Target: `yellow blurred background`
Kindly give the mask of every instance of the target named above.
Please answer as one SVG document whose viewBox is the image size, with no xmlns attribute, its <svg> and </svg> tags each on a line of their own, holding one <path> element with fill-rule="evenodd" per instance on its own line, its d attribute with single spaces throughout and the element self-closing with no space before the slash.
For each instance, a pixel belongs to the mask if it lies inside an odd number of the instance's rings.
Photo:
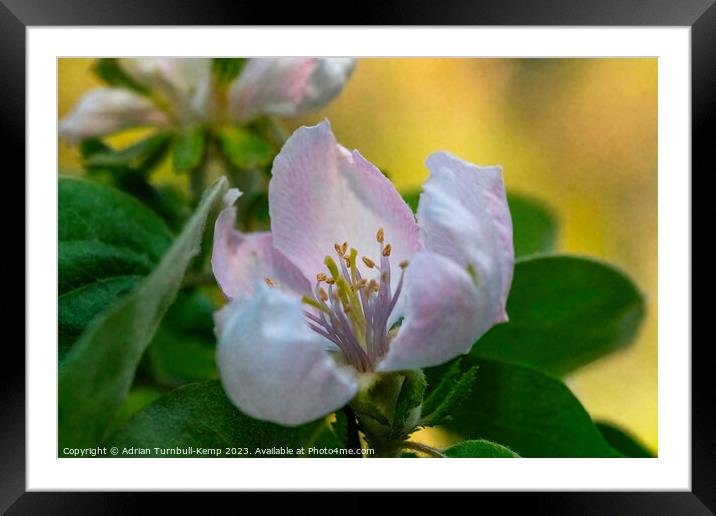
<svg viewBox="0 0 716 516">
<path fill-rule="evenodd" d="M 636 343 L 631 348 L 589 365 L 568 378 L 568 384 L 594 418 L 615 423 L 632 433 L 655 452 L 657 445 L 657 59 L 362 59 L 342 94 L 323 111 L 286 124 L 288 128 L 329 118 L 339 141 L 349 148 L 358 148 L 365 157 L 389 173 L 399 191 L 417 189 L 427 176 L 424 160 L 432 151 L 446 150 L 481 165 L 502 164 L 508 190 L 528 194 L 549 203 L 561 221 L 559 250 L 599 257 L 617 264 L 635 280 L 647 300 L 647 315 Z M 59 116 L 66 114 L 83 93 L 101 84 L 90 71 L 93 59 L 59 59 Z M 62 143 L 59 150 L 60 170 L 79 169 L 78 150 Z M 137 137 L 137 130 L 114 139 L 125 144 Z M 168 164 L 160 173 L 171 181 Z"/>
</svg>

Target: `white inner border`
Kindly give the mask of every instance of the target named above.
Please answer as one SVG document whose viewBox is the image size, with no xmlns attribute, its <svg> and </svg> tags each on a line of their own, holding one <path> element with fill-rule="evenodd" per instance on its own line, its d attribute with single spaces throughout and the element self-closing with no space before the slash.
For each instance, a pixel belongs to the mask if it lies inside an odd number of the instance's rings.
<svg viewBox="0 0 716 516">
<path fill-rule="evenodd" d="M 690 490 L 691 395 L 690 386 L 691 341 L 690 178 L 691 168 L 690 27 L 655 28 L 495 28 L 143 28 L 116 28 L 32 27 L 28 29 L 27 64 L 27 203 L 27 288 L 27 490 L 95 490 L 374 489 L 547 490 Z M 57 459 L 56 271 L 57 241 L 57 57 L 96 56 L 281 56 L 285 55 L 338 56 L 531 57 L 658 57 L 658 175 L 659 289 L 669 294 L 660 299 L 658 357 L 659 459 L 538 459 L 516 460 L 482 459 L 439 460 L 239 459 Z"/>
</svg>

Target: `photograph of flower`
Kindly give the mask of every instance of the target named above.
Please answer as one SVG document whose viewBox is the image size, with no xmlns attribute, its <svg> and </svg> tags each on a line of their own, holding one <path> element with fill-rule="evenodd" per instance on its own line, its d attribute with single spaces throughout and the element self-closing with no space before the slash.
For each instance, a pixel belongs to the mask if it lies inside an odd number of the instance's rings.
<svg viewBox="0 0 716 516">
<path fill-rule="evenodd" d="M 574 457 L 657 457 L 657 59 L 319 58 L 142 58 L 58 59 L 58 241 L 58 457 L 142 457 L 467 458 Z"/>
</svg>

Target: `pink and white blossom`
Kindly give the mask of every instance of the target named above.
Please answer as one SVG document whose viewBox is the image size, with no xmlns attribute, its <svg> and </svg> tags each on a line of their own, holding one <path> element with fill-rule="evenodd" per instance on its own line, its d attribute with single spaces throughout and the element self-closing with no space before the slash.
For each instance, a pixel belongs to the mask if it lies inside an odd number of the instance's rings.
<svg viewBox="0 0 716 516">
<path fill-rule="evenodd" d="M 93 90 L 84 95 L 70 113 L 60 121 L 59 135 L 73 144 L 88 138 L 102 137 L 129 128 L 150 126 L 165 127 L 224 121 L 246 123 L 262 115 L 295 116 L 319 110 L 338 95 L 351 75 L 356 60 L 347 58 L 248 58 L 242 71 L 228 87 L 225 109 L 217 98 L 217 89 L 212 76 L 212 60 L 207 58 L 125 58 L 119 60 L 119 65 L 129 78 L 145 90 L 147 94 L 123 87 L 106 87 Z"/>
<path fill-rule="evenodd" d="M 373 374 L 435 366 L 466 352 L 492 325 L 506 320 L 505 305 L 514 265 L 511 221 L 500 167 L 480 167 L 441 151 L 426 160 L 430 175 L 423 188 L 416 218 L 387 178 L 358 153 L 338 145 L 327 121 L 316 126 L 299 128 L 287 141 L 274 162 L 269 191 L 270 232 L 242 234 L 233 228 L 237 210 L 232 205 L 239 193 L 234 189 L 226 198 L 227 205 L 216 221 L 212 262 L 214 274 L 229 302 L 215 315 L 219 342 L 217 359 L 222 381 L 229 398 L 244 412 L 256 418 L 286 425 L 297 425 L 328 414 L 349 402 Z"/>
</svg>

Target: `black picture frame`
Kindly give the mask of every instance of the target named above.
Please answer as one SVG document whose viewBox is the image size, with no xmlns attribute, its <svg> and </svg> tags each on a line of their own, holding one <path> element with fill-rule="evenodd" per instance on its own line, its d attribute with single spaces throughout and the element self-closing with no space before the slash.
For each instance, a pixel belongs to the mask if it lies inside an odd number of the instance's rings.
<svg viewBox="0 0 716 516">
<path fill-rule="evenodd" d="M 692 172 L 713 173 L 713 165 L 706 161 L 712 151 L 716 120 L 716 7 L 713 0 L 563 0 L 439 1 L 421 0 L 357 5 L 349 15 L 350 5 L 342 6 L 345 14 L 328 21 L 328 13 L 336 14 L 335 5 L 324 8 L 319 3 L 276 6 L 239 0 L 229 2 L 178 0 L 0 0 L 0 124 L 5 154 L 16 158 L 15 171 L 25 168 L 25 74 L 26 28 L 30 26 L 63 25 L 278 25 L 304 23 L 310 25 L 409 25 L 419 25 L 686 26 L 691 27 L 692 121 Z M 519 506 L 550 514 L 716 514 L 716 396 L 712 381 L 713 361 L 708 360 L 712 338 L 692 344 L 692 488 L 691 492 L 579 493 L 477 494 L 481 497 L 499 496 L 501 507 Z M 0 510 L 9 514 L 104 513 L 131 513 L 147 506 L 147 496 L 128 493 L 25 493 L 25 354 L 15 339 L 5 339 L 4 376 L 0 389 Z M 174 496 L 170 499 L 187 507 L 184 496 Z M 350 497 L 361 497 L 360 506 L 365 507 L 365 496 L 352 493 Z M 687 347 L 690 342 L 668 343 Z M 345 507 L 357 505 L 350 501 Z"/>
</svg>

